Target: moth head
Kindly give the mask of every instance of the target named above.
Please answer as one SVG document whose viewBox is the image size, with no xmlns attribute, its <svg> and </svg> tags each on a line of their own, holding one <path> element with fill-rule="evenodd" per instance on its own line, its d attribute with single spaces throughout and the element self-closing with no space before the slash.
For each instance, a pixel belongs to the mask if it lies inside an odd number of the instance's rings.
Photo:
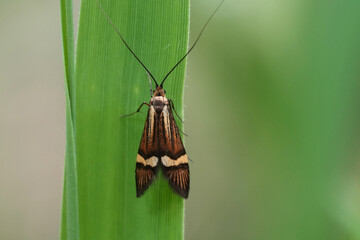
<svg viewBox="0 0 360 240">
<path fill-rule="evenodd" d="M 156 96 L 160 96 L 167 97 L 165 96 L 166 92 L 161 86 L 157 86 L 155 90 L 154 89 L 153 94 L 154 98 Z"/>
</svg>

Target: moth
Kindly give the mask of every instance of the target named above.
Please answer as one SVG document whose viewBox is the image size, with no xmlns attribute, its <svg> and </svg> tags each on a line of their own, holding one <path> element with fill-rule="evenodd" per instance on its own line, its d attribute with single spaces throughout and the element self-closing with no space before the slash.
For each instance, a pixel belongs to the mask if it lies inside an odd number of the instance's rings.
<svg viewBox="0 0 360 240">
<path fill-rule="evenodd" d="M 147 72 L 150 83 L 150 88 L 151 99 L 149 103 L 145 102 L 141 104 L 137 110 L 130 114 L 120 116 L 127 117 L 139 112 L 144 105 L 149 107 L 143 132 L 136 160 L 135 178 L 136 188 L 136 196 L 141 197 L 153 182 L 160 168 L 173 191 L 185 199 L 188 198 L 190 186 L 190 175 L 188 158 L 180 135 L 181 130 L 177 126 L 173 113 L 173 110 L 177 116 L 182 121 L 176 111 L 172 100 L 166 97 L 166 92 L 163 87 L 165 81 L 177 66 L 185 59 L 195 46 L 209 22 L 224 2 L 222 1 L 206 22 L 195 41 L 185 54 L 166 75 L 160 84 L 156 81 L 154 77 L 148 69 L 129 46 L 122 35 L 119 30 L 98 2 L 99 8 L 110 24 L 119 36 L 126 47 Z M 156 88 L 152 92 L 152 80 L 155 82 Z"/>
</svg>

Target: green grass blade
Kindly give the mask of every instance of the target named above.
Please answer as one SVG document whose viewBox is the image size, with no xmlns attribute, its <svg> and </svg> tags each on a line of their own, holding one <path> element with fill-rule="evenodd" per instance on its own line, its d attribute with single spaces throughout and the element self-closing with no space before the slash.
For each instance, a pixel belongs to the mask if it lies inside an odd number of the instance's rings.
<svg viewBox="0 0 360 240">
<path fill-rule="evenodd" d="M 61 0 L 61 18 L 62 26 L 63 46 L 65 73 L 66 110 L 66 141 L 65 164 L 64 176 L 63 199 L 61 233 L 61 239 L 67 239 L 71 240 L 75 239 L 79 239 L 78 216 L 77 182 L 76 164 L 75 143 L 73 117 L 74 106 L 72 105 L 73 93 L 75 81 L 74 43 L 72 8 L 72 0 Z"/>
<path fill-rule="evenodd" d="M 150 99 L 149 85 L 145 71 L 128 51 L 99 9 L 95 1 L 83 0 L 81 5 L 75 73 L 76 87 L 72 100 L 74 116 L 77 173 L 79 224 L 80 239 L 183 239 L 184 225 L 184 201 L 172 192 L 165 180 L 160 176 L 142 198 L 137 199 L 135 192 L 135 161 L 146 114 L 141 114 L 120 120 L 119 115 L 134 112 L 141 103 Z M 130 46 L 159 82 L 186 51 L 188 42 L 189 2 L 183 0 L 165 1 L 155 0 L 143 1 L 135 0 L 117 1 L 101 1 L 104 9 L 119 29 Z M 182 108 L 185 67 L 184 61 L 172 74 L 164 85 L 168 97 L 174 100 L 178 113 L 182 116 Z M 68 223 L 68 215 L 64 214 L 62 221 Z M 66 207 L 70 204 L 76 204 L 66 202 Z"/>
<path fill-rule="evenodd" d="M 70 98 L 70 103 L 72 103 L 74 91 L 75 77 L 75 70 L 74 47 L 74 36 L 73 19 L 72 0 L 61 0 L 61 14 L 63 49 L 64 59 L 66 87 L 66 91 Z M 71 106 L 71 107 L 73 111 L 73 106 Z"/>
<path fill-rule="evenodd" d="M 71 115 L 70 99 L 68 93 L 66 96 L 66 125 L 67 123 L 66 132 L 66 142 L 65 163 L 63 197 L 62 215 L 61 236 L 61 240 L 67 239 L 71 240 L 75 239 L 79 239 L 78 214 L 78 201 L 77 194 L 78 196 L 77 185 L 76 162 L 75 148 L 74 135 L 74 130 Z"/>
</svg>

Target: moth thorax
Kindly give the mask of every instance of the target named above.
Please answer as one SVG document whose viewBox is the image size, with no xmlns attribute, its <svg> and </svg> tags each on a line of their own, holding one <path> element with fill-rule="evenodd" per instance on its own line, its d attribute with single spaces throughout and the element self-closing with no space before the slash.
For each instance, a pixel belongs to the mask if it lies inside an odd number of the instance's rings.
<svg viewBox="0 0 360 240">
<path fill-rule="evenodd" d="M 168 101 L 166 97 L 158 96 L 152 98 L 151 103 L 154 107 L 157 113 L 161 113 L 162 109 L 163 111 L 164 106 L 168 104 Z"/>
</svg>

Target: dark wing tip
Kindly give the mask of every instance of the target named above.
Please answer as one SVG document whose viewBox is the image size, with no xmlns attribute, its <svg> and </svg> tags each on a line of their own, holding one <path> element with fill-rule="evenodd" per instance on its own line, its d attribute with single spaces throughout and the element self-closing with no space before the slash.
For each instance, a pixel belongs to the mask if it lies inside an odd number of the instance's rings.
<svg viewBox="0 0 360 240">
<path fill-rule="evenodd" d="M 177 166 L 167 167 L 164 166 L 163 169 L 165 176 L 168 180 L 169 184 L 173 191 L 182 197 L 186 199 L 188 198 L 190 186 L 190 178 L 189 167 L 187 163 L 185 164 L 181 164 Z"/>
<path fill-rule="evenodd" d="M 157 170 L 158 169 L 147 166 L 142 165 L 144 164 L 137 163 L 136 166 L 135 174 L 136 186 L 136 195 L 138 198 L 142 196 L 149 187 L 155 178 Z"/>
</svg>

